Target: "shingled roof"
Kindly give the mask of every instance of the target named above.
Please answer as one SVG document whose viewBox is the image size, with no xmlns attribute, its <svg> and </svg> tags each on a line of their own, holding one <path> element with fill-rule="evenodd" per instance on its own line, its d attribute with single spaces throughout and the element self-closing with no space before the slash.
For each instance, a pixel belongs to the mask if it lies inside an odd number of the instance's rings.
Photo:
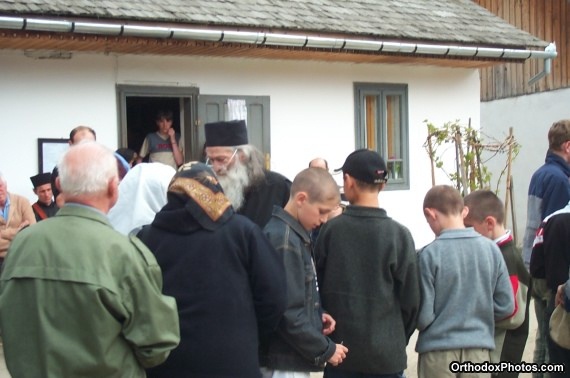
<svg viewBox="0 0 570 378">
<path fill-rule="evenodd" d="M 33 0 L 0 0 L 0 16 L 37 16 L 58 18 L 90 19 L 134 22 L 180 24 L 187 26 L 230 27 L 240 30 L 260 30 L 278 32 L 310 32 L 325 35 L 344 35 L 396 41 L 414 41 L 525 48 L 547 46 L 545 42 L 515 27 L 469 0 L 253 0 Z"/>
<path fill-rule="evenodd" d="M 55 51 L 57 57 L 63 51 L 80 51 L 128 54 L 190 55 L 357 62 L 362 63 L 433 64 L 446 66 L 478 68 L 502 62 L 522 62 L 529 58 L 550 59 L 556 56 L 556 49 L 543 50 L 547 43 L 509 24 L 470 0 L 205 0 L 0 0 L 0 49 Z"/>
</svg>

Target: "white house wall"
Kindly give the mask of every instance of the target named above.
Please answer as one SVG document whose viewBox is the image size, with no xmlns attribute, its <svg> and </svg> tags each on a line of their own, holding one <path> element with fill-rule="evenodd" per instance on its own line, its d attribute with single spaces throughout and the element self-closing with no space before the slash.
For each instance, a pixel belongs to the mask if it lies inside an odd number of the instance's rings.
<svg viewBox="0 0 570 378">
<path fill-rule="evenodd" d="M 0 101 L 3 117 L 2 134 L 3 146 L 0 150 L 0 169 L 9 181 L 9 190 L 33 198 L 29 178 L 37 172 L 37 138 L 66 138 L 73 127 L 80 124 L 92 126 L 97 132 L 98 140 L 115 150 L 118 142 L 116 84 L 179 86 L 197 86 L 201 94 L 270 96 L 270 106 L 272 169 L 293 179 L 296 173 L 307 166 L 309 159 L 318 156 L 326 157 L 332 169 L 341 166 L 346 156 L 354 150 L 354 82 L 408 84 L 410 138 L 411 190 L 380 193 L 380 203 L 392 217 L 407 226 L 412 231 L 418 248 L 432 240 L 433 236 L 423 217 L 422 204 L 424 195 L 431 185 L 429 158 L 423 146 L 427 133 L 423 119 L 439 124 L 456 119 L 466 120 L 471 117 L 473 126 L 479 125 L 479 78 L 476 70 L 454 69 L 415 65 L 384 65 L 192 57 L 118 56 L 90 54 L 74 54 L 71 60 L 36 60 L 24 57 L 22 52 L 0 51 Z M 448 182 L 438 175 L 438 184 Z"/>
<path fill-rule="evenodd" d="M 554 122 L 563 119 L 570 119 L 570 89 L 563 89 L 554 91 L 488 102 L 481 103 L 481 129 L 487 134 L 502 141 L 508 134 L 509 127 L 513 127 L 514 137 L 521 146 L 520 153 L 513 162 L 512 170 L 516 226 L 518 237 L 518 245 L 522 243 L 526 221 L 528 188 L 532 174 L 543 164 L 548 147 L 548 130 Z M 488 162 L 493 171 L 493 177 L 498 177 L 503 159 L 495 159 Z M 500 189 L 500 196 L 504 201 L 505 195 L 505 183 L 503 179 Z M 512 222 L 509 213 L 508 226 L 512 228 Z"/>
</svg>

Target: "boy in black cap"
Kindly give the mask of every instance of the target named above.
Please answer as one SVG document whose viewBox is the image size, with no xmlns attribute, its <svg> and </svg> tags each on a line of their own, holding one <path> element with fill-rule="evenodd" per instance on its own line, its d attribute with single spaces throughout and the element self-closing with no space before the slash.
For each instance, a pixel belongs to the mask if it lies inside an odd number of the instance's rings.
<svg viewBox="0 0 570 378">
<path fill-rule="evenodd" d="M 323 306 L 337 322 L 335 331 L 330 337 L 337 343 L 342 343 L 351 350 L 340 367 L 326 365 L 325 376 L 329 378 L 359 376 L 366 374 L 383 374 L 382 377 L 401 377 L 407 366 L 406 346 L 415 328 L 420 302 L 419 282 L 414 242 L 408 229 L 387 216 L 386 210 L 379 208 L 378 194 L 386 185 L 387 170 L 385 162 L 376 152 L 365 149 L 360 149 L 350 154 L 342 167 L 336 170 L 343 173 L 344 193 L 350 204 L 342 214 L 328 221 L 321 229 L 315 251 L 318 278 Z"/>
<path fill-rule="evenodd" d="M 43 173 L 30 177 L 30 179 L 33 185 L 33 191 L 38 197 L 38 201 L 33 204 L 32 207 L 37 222 L 53 216 L 57 213 L 58 209 L 53 199 L 51 184 L 51 173 L 47 172 L 48 173 Z"/>
</svg>

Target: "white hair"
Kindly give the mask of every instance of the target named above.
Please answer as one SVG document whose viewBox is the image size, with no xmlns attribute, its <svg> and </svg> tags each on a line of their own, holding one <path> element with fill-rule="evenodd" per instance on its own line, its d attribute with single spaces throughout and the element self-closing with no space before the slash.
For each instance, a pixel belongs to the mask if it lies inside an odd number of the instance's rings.
<svg viewBox="0 0 570 378">
<path fill-rule="evenodd" d="M 264 158 L 263 154 L 259 149 L 252 145 L 243 145 L 238 147 L 243 153 L 246 157 L 246 163 L 250 184 L 254 185 L 258 183 L 265 178 L 264 167 Z"/>
<path fill-rule="evenodd" d="M 5 185 L 7 182 L 2 172 L 0 170 L 0 182 L 4 183 Z"/>
<path fill-rule="evenodd" d="M 73 197 L 76 196 L 89 195 L 101 193 L 107 190 L 109 181 L 114 177 L 118 177 L 117 161 L 112 151 L 106 147 L 96 142 L 85 142 L 70 147 L 61 158 L 58 165 L 60 185 L 62 192 Z"/>
<path fill-rule="evenodd" d="M 238 160 L 234 164 L 233 166 L 226 171 L 224 175 L 217 175 L 218 180 L 223 190 L 225 195 L 230 201 L 235 210 L 239 210 L 243 205 L 245 198 L 245 189 L 250 185 L 250 181 L 247 170 L 247 165 Z"/>
</svg>

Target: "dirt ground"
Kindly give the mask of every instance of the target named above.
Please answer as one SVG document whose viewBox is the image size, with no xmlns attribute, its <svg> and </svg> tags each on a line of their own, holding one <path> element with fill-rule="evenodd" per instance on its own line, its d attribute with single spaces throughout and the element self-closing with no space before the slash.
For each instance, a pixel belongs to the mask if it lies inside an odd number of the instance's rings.
<svg viewBox="0 0 570 378">
<path fill-rule="evenodd" d="M 523 361 L 528 362 L 533 362 L 534 343 L 537 326 L 534 310 L 534 305 L 531 301 L 529 311 L 530 315 L 529 336 L 526 345 L 523 357 Z M 417 330 L 412 337 L 407 348 L 408 362 L 408 368 L 405 372 L 406 378 L 417 378 L 417 361 L 418 355 L 414 350 L 417 337 Z M 312 373 L 310 378 L 322 378 L 322 373 Z M 520 378 L 528 378 L 532 377 L 532 374 L 528 373 L 519 375 Z"/>
<path fill-rule="evenodd" d="M 530 322 L 530 328 L 529 337 L 528 337 L 523 360 L 527 362 L 532 362 L 532 358 L 534 349 L 534 343 L 536 331 L 536 320 L 534 314 L 534 306 L 531 302 L 530 313 L 531 313 Z M 407 378 L 417 378 L 417 354 L 414 350 L 417 336 L 417 331 L 412 337 L 412 338 L 407 349 L 408 359 L 408 368 L 405 373 Z M 7 371 L 4 359 L 3 349 L 0 347 L 0 378 L 9 378 L 10 376 Z M 310 378 L 322 378 L 322 373 L 313 373 Z M 532 374 L 522 374 L 518 377 L 525 378 L 530 378 Z"/>
</svg>

